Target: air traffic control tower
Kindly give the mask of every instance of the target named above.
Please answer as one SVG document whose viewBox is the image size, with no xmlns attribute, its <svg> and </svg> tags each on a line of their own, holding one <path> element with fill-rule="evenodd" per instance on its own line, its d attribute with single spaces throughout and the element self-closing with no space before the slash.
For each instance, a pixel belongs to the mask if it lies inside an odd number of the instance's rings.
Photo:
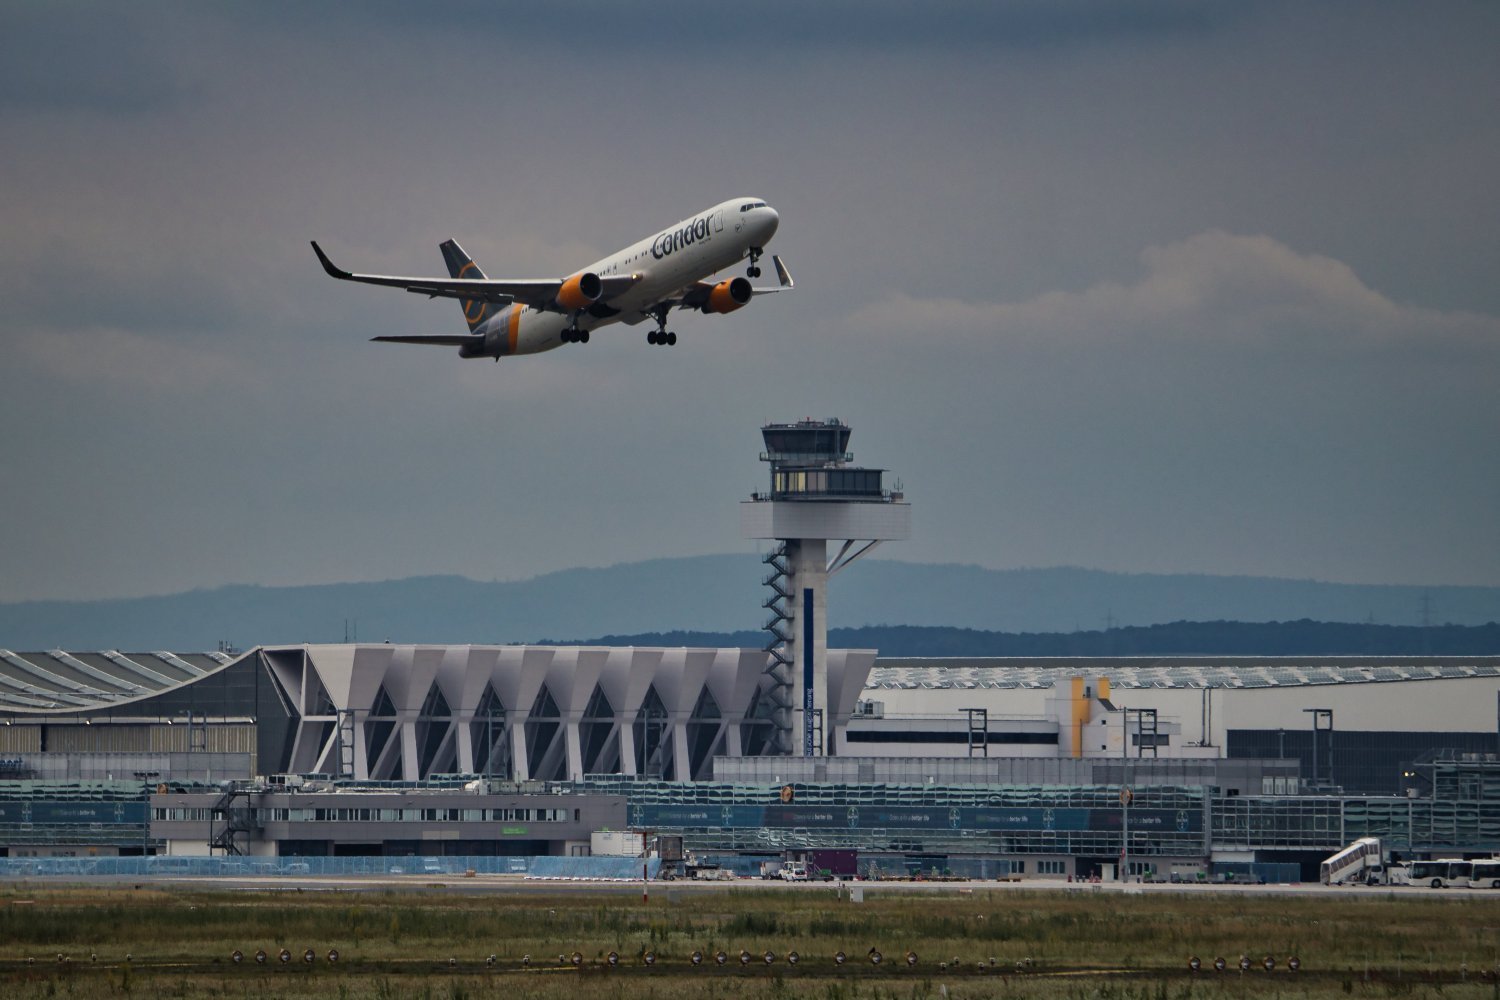
<svg viewBox="0 0 1500 1000">
<path fill-rule="evenodd" d="M 827 587 L 829 578 L 884 541 L 907 539 L 910 534 L 910 506 L 899 492 L 883 488 L 883 470 L 854 467 L 847 447 L 852 428 L 838 419 L 766 425 L 762 428 L 765 450 L 759 458 L 771 465 L 771 490 L 741 503 L 741 531 L 746 538 L 771 540 L 776 543 L 763 559 L 771 571 L 763 582 L 772 592 L 764 605 L 772 614 L 764 627 L 770 634 L 765 682 L 760 693 L 772 725 L 762 752 L 776 755 L 823 756 L 834 743 L 828 705 L 841 702 L 829 689 L 827 665 Z M 830 541 L 839 545 L 830 558 Z"/>
</svg>

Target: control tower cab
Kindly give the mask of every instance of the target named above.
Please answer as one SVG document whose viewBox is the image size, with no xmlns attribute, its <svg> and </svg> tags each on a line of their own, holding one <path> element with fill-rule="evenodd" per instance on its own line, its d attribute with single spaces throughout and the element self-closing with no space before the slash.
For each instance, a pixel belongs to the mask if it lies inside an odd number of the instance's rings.
<svg viewBox="0 0 1500 1000">
<path fill-rule="evenodd" d="M 902 540 L 910 536 L 910 507 L 899 490 L 888 490 L 883 483 L 884 470 L 855 467 L 847 448 L 852 428 L 838 419 L 766 425 L 762 428 L 765 449 L 760 460 L 770 463 L 770 490 L 741 503 L 741 531 L 746 538 L 772 540 L 775 544 L 763 560 L 771 570 L 763 582 L 772 592 L 764 604 L 771 616 L 766 622 L 768 662 L 760 694 L 765 710 L 760 714 L 771 722 L 765 742 L 751 741 L 761 753 L 818 757 L 837 744 L 834 731 L 847 723 L 846 718 L 828 718 L 828 705 L 841 703 L 831 695 L 826 659 L 828 579 L 886 540 Z M 830 558 L 830 541 L 838 544 Z"/>
</svg>

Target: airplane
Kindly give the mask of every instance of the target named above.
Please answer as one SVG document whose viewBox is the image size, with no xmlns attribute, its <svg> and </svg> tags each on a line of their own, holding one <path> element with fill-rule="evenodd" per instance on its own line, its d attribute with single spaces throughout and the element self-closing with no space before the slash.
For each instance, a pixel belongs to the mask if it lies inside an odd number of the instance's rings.
<svg viewBox="0 0 1500 1000">
<path fill-rule="evenodd" d="M 650 318 L 656 323 L 645 339 L 652 345 L 676 345 L 677 335 L 665 327 L 671 309 L 693 309 L 709 314 L 733 312 L 756 296 L 791 289 L 795 284 L 779 256 L 771 255 L 780 285 L 755 288 L 745 276 L 710 281 L 720 271 L 748 257 L 748 278 L 760 277 L 759 258 L 780 224 L 777 212 L 759 198 L 735 198 L 713 206 L 566 277 L 534 280 L 490 279 L 453 239 L 440 245 L 450 275 L 449 279 L 358 274 L 337 268 L 314 240 L 311 244 L 326 273 L 337 279 L 401 288 L 413 293 L 460 300 L 469 332 L 465 335 L 373 336 L 372 341 L 457 347 L 462 358 L 492 358 L 539 353 L 572 343 L 589 343 L 592 331 L 615 321 L 633 325 Z"/>
</svg>

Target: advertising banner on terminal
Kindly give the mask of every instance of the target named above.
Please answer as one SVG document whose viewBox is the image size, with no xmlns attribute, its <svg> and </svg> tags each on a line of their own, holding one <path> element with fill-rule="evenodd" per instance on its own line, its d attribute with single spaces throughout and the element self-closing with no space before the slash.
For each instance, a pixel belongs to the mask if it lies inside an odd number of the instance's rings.
<svg viewBox="0 0 1500 1000">
<path fill-rule="evenodd" d="M 636 804 L 631 807 L 631 826 L 661 829 L 722 829 L 745 828 L 851 830 L 899 829 L 1009 831 L 1103 832 L 1121 830 L 1124 812 L 1120 809 L 1017 807 L 901 808 L 860 806 L 738 805 L 718 807 Z M 1202 832 L 1202 811 L 1133 807 L 1129 811 L 1129 825 L 1133 831 Z"/>
<path fill-rule="evenodd" d="M 42 801 L 22 802 L 0 801 L 0 824 L 25 824 L 55 826 L 99 824 L 144 824 L 147 818 L 147 804 L 142 801 L 99 802 L 95 803 Z"/>
</svg>

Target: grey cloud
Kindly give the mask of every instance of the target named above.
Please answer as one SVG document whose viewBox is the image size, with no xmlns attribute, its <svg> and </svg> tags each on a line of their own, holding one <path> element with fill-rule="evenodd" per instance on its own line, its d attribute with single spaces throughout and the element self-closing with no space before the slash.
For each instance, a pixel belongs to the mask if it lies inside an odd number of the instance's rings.
<svg viewBox="0 0 1500 1000">
<path fill-rule="evenodd" d="M 174 397 L 203 406 L 206 400 L 221 396 L 228 387 L 242 388 L 261 382 L 268 374 L 258 365 L 219 351 L 205 337 L 196 342 L 183 343 L 113 327 L 72 326 L 63 330 L 12 330 L 10 347 L 14 363 L 29 375 L 88 390 L 109 383 L 131 394 L 171 393 Z"/>
<path fill-rule="evenodd" d="M 1362 4 L 812 6 L 781 1 L 751 8 L 604 4 L 459 6 L 367 5 L 107 6 L 109 30 L 77 35 L 79 59 L 119 36 L 97 79 L 140 91 L 116 114 L 98 102 L 4 107 L 6 226 L 0 228 L 0 424 L 2 597 L 128 594 L 234 582 L 335 582 L 441 571 L 500 578 L 663 555 L 742 550 L 734 501 L 765 484 L 757 423 L 810 415 L 850 419 L 859 460 L 892 468 L 918 503 L 916 536 L 888 553 L 898 559 L 1312 576 L 1357 581 L 1500 582 L 1493 319 L 1500 133 L 1490 7 Z M 451 352 L 369 344 L 372 334 L 453 332 L 455 304 L 328 281 L 306 243 L 317 237 L 343 267 L 396 274 L 438 271 L 437 242 L 455 236 L 495 275 L 564 272 L 735 192 L 766 197 L 783 213 L 777 242 L 800 286 L 726 317 L 676 316 L 677 348 L 647 348 L 642 327 L 611 327 L 586 346 L 495 364 L 459 361 Z M 79 9 L 36 5 L 26 30 L 66 34 Z M 1123 12 L 1088 24 L 1079 10 Z"/>
<path fill-rule="evenodd" d="M 1448 346 L 1464 349 L 1491 364 L 1500 363 L 1500 317 L 1401 305 L 1362 281 L 1347 264 L 1322 255 L 1300 253 L 1268 237 L 1208 231 L 1171 244 L 1147 248 L 1140 254 L 1143 273 L 1136 282 L 1102 282 L 1076 292 L 1053 291 L 1019 302 L 979 302 L 950 299 L 926 300 L 902 294 L 855 312 L 851 325 L 865 334 L 881 332 L 900 341 L 905 331 L 924 324 L 936 324 L 971 340 L 993 336 L 1046 341 L 1050 338 L 1081 336 L 1094 345 L 1110 343 L 1131 352 L 1154 346 L 1166 335 L 1178 349 L 1230 343 L 1299 351 L 1310 346 L 1370 350 L 1401 346 Z"/>
<path fill-rule="evenodd" d="M 169 60 L 163 59 L 149 32 L 153 19 L 170 17 L 170 8 L 136 9 L 134 4 L 61 3 L 12 3 L 0 8 L 0 112 L 33 111 L 89 112 L 133 117 L 174 104 L 185 96 L 185 84 Z"/>
<path fill-rule="evenodd" d="M 644 64 L 667 68 L 682 58 L 693 58 L 695 45 L 718 51 L 773 43 L 783 47 L 822 49 L 873 48 L 877 49 L 1057 47 L 1119 39 L 1153 39 L 1176 33 L 1198 33 L 1230 26 L 1241 18 L 1243 5 L 1220 0 L 1123 0 L 1105 5 L 1087 0 L 933 0 L 921 4 L 902 0 L 830 0 L 820 3 L 766 0 L 753 6 L 710 5 L 684 0 L 625 5 L 609 0 L 564 0 L 548 4 L 508 3 L 460 0 L 435 11 L 392 0 L 360 5 L 357 19 L 415 31 L 462 31 L 471 35 L 520 37 L 551 46 L 626 47 L 644 52 Z M 349 21 L 347 9 L 313 4 L 277 12 L 306 27 Z"/>
</svg>

